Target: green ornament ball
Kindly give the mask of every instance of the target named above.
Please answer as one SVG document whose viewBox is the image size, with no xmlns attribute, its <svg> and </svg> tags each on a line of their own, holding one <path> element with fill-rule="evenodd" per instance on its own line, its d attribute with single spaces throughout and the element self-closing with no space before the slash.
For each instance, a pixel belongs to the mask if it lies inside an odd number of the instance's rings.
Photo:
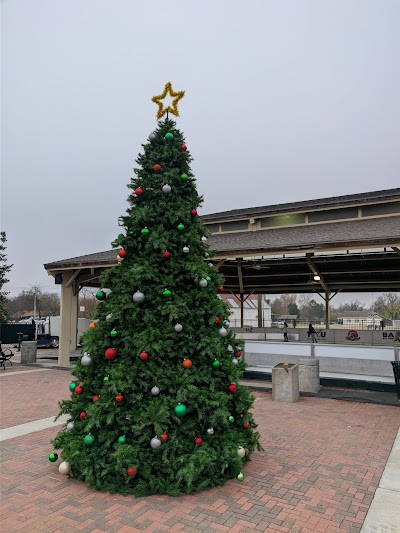
<svg viewBox="0 0 400 533">
<path fill-rule="evenodd" d="M 232 415 L 228 417 L 229 422 L 232 423 L 234 422 L 234 418 Z"/>
<path fill-rule="evenodd" d="M 123 435 L 118 438 L 118 443 L 124 444 L 126 443 L 126 439 L 125 435 Z"/>
<path fill-rule="evenodd" d="M 149 234 L 150 232 L 150 230 L 146 227 L 141 230 L 141 234 L 145 236 Z"/>
<path fill-rule="evenodd" d="M 100 290 L 96 292 L 96 297 L 98 300 L 103 301 L 105 300 L 107 296 L 105 292 L 101 290 Z"/>
<path fill-rule="evenodd" d="M 219 368 L 221 365 L 220 361 L 216 360 L 215 359 L 212 363 L 212 366 L 215 368 Z"/>
<path fill-rule="evenodd" d="M 184 224 L 180 223 L 177 227 L 177 229 L 181 231 L 185 228 Z"/>
<path fill-rule="evenodd" d="M 210 256 L 211 255 L 207 252 L 205 252 L 204 256 L 206 257 L 204 258 L 209 258 Z"/>
<path fill-rule="evenodd" d="M 175 406 L 174 411 L 176 415 L 176 416 L 181 417 L 185 415 L 187 411 L 187 409 L 185 405 L 183 404 L 177 404 L 179 405 Z"/>
<path fill-rule="evenodd" d="M 207 282 L 211 282 L 211 278 L 212 277 L 208 276 L 205 278 L 207 281 Z"/>
<path fill-rule="evenodd" d="M 93 444 L 95 439 L 93 435 L 89 434 L 84 437 L 84 441 L 85 445 L 91 445 Z"/>
<path fill-rule="evenodd" d="M 77 383 L 75 382 L 71 382 L 69 386 L 69 390 L 72 392 L 74 391 L 77 386 Z"/>
<path fill-rule="evenodd" d="M 56 453 L 50 453 L 49 457 L 49 461 L 53 463 L 54 462 L 56 462 L 58 458 L 58 454 Z"/>
<path fill-rule="evenodd" d="M 111 338 L 112 337 L 116 337 L 118 333 L 117 332 L 114 328 L 110 333 Z"/>
<path fill-rule="evenodd" d="M 169 132 L 165 134 L 165 138 L 168 139 L 173 139 L 173 134 Z"/>
<path fill-rule="evenodd" d="M 163 296 L 166 297 L 170 297 L 172 293 L 171 292 L 169 289 L 165 289 L 163 292 Z"/>
<path fill-rule="evenodd" d="M 117 235 L 119 236 L 116 238 L 120 239 L 123 239 L 124 237 L 125 236 L 121 233 Z"/>
<path fill-rule="evenodd" d="M 182 181 L 184 181 L 188 179 L 188 177 L 186 173 L 182 173 L 180 177 Z"/>
<path fill-rule="evenodd" d="M 239 481 L 243 481 L 244 479 L 244 475 L 241 471 L 237 476 L 237 480 Z"/>
<path fill-rule="evenodd" d="M 103 381 L 105 384 L 109 383 L 110 379 L 109 376 L 105 376 L 103 379 Z"/>
</svg>

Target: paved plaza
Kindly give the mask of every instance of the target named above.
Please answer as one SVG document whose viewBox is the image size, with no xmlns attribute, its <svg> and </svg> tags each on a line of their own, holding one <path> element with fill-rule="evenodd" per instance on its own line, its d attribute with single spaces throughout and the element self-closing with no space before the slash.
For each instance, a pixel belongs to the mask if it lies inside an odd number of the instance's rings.
<svg viewBox="0 0 400 533">
<path fill-rule="evenodd" d="M 254 411 L 261 435 L 264 452 L 253 454 L 253 461 L 244 468 L 245 478 L 242 483 L 235 480 L 228 481 L 224 486 L 188 496 L 175 497 L 159 496 L 136 498 L 93 491 L 78 481 L 70 480 L 58 473 L 58 463 L 52 465 L 47 458 L 52 449 L 50 442 L 60 428 L 51 421 L 58 411 L 58 401 L 69 396 L 68 385 L 72 378 L 68 371 L 15 364 L 0 373 L 1 401 L 1 492 L 1 532 L 46 532 L 125 533 L 139 531 L 155 533 L 168 532 L 238 532 L 258 531 L 298 533 L 317 532 L 360 532 L 380 481 L 400 425 L 400 408 L 392 406 L 307 397 L 294 404 L 272 402 L 270 393 L 255 391 Z M 378 529 L 367 521 L 362 531 L 397 533 L 400 529 L 395 526 Z M 373 505 L 380 505 L 376 497 Z"/>
</svg>

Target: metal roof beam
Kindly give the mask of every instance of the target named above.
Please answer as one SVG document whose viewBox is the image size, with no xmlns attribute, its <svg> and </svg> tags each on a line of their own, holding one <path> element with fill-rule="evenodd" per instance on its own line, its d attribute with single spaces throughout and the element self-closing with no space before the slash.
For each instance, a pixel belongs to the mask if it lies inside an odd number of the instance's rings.
<svg viewBox="0 0 400 533">
<path fill-rule="evenodd" d="M 312 259 L 311 254 L 307 254 L 307 263 L 309 266 L 311 271 L 313 272 L 314 276 L 318 276 L 320 278 L 319 280 L 321 285 L 324 289 L 326 293 L 330 292 L 328 285 L 327 285 L 323 276 L 319 271 Z"/>
</svg>

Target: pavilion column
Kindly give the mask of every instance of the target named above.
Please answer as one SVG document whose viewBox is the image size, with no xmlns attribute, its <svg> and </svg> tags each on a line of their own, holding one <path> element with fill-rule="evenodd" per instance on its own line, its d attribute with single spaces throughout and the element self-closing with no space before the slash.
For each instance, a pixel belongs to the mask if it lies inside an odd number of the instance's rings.
<svg viewBox="0 0 400 533">
<path fill-rule="evenodd" d="M 326 290 L 325 293 L 325 321 L 326 329 L 330 329 L 330 301 L 331 297 L 330 294 L 331 294 L 329 290 Z"/>
<path fill-rule="evenodd" d="M 78 283 L 73 280 L 72 275 L 68 277 L 63 275 L 63 280 L 61 288 L 61 317 L 60 338 L 58 358 L 58 366 L 70 366 L 70 352 L 76 348 L 78 305 L 78 291 L 77 289 Z"/>
<path fill-rule="evenodd" d="M 242 294 L 240 294 L 240 327 L 243 328 L 244 326 L 244 295 Z"/>
</svg>

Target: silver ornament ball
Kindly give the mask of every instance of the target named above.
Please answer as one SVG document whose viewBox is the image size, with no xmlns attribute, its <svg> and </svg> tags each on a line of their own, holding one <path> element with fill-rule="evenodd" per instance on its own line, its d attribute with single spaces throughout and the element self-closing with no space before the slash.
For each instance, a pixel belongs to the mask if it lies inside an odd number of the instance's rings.
<svg viewBox="0 0 400 533">
<path fill-rule="evenodd" d="M 59 473 L 61 474 L 68 475 L 71 471 L 71 466 L 69 462 L 65 461 L 64 461 L 60 463 L 59 468 Z"/>
<path fill-rule="evenodd" d="M 174 330 L 177 332 L 181 332 L 183 330 L 183 326 L 181 324 L 177 323 L 176 325 L 175 323 Z"/>
<path fill-rule="evenodd" d="M 140 303 L 144 301 L 145 300 L 145 296 L 142 292 L 138 291 L 136 291 L 133 295 L 133 301 L 136 303 Z"/>
<path fill-rule="evenodd" d="M 183 248 L 183 252 L 187 254 L 187 252 L 188 254 L 190 250 L 188 246 L 184 246 Z"/>
<path fill-rule="evenodd" d="M 214 434 L 214 430 L 213 428 L 209 428 L 208 430 L 207 428 L 207 433 L 208 435 L 212 435 Z"/>
<path fill-rule="evenodd" d="M 156 135 L 153 131 L 149 136 L 149 140 L 151 141 L 155 140 L 156 136 Z"/>
<path fill-rule="evenodd" d="M 169 184 L 165 184 L 162 188 L 162 192 L 167 193 L 167 194 L 171 192 L 171 190 L 172 190 L 170 185 Z"/>
<path fill-rule="evenodd" d="M 207 287 L 208 283 L 206 279 L 202 278 L 199 283 L 199 286 L 203 288 Z"/>
<path fill-rule="evenodd" d="M 68 422 L 66 426 L 66 428 L 68 431 L 72 431 L 74 429 L 74 425 L 75 425 L 73 421 L 69 422 Z"/>
<path fill-rule="evenodd" d="M 237 451 L 237 455 L 241 458 L 243 458 L 245 456 L 245 452 L 246 453 L 244 448 L 240 446 L 239 447 Z"/>
<path fill-rule="evenodd" d="M 150 446 L 154 449 L 156 449 L 160 447 L 161 446 L 161 442 L 159 438 L 158 440 L 158 437 L 153 437 L 150 442 Z"/>
<path fill-rule="evenodd" d="M 223 327 L 218 330 L 218 331 L 221 337 L 226 337 L 228 334 L 228 330 L 227 332 L 226 328 Z"/>
<path fill-rule="evenodd" d="M 239 364 L 238 363 L 238 358 L 237 360 L 235 356 L 232 360 L 232 363 L 235 365 Z"/>
<path fill-rule="evenodd" d="M 153 388 L 152 386 L 151 393 L 151 394 L 155 396 L 159 394 L 160 393 L 160 389 L 156 386 L 154 386 Z"/>
<path fill-rule="evenodd" d="M 203 243 L 207 242 L 207 239 L 204 235 L 201 239 Z"/>
<path fill-rule="evenodd" d="M 111 313 L 106 316 L 106 320 L 108 321 L 112 319 L 112 314 Z"/>
<path fill-rule="evenodd" d="M 86 353 L 82 356 L 81 360 L 81 364 L 86 367 L 91 365 L 92 363 L 92 359 L 90 355 Z"/>
</svg>

